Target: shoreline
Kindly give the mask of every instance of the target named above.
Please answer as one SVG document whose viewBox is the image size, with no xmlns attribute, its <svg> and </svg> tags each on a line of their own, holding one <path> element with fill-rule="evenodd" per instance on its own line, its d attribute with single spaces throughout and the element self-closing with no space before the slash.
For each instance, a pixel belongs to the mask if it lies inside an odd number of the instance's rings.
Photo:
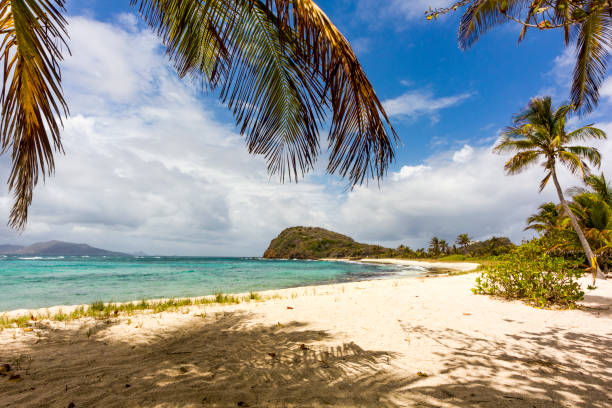
<svg viewBox="0 0 612 408">
<path fill-rule="evenodd" d="M 347 258 L 324 258 L 323 261 L 332 261 L 355 262 L 381 264 L 390 264 L 400 266 L 420 267 L 424 269 L 429 270 L 434 273 L 443 273 L 447 271 L 454 271 L 463 273 L 474 272 L 480 267 L 481 263 L 471 262 L 455 262 L 433 261 L 412 260 L 408 259 L 388 258 L 364 258 L 356 260 L 352 260 Z"/>
<path fill-rule="evenodd" d="M 273 289 L 268 289 L 261 291 L 253 292 L 263 296 L 270 296 L 273 292 L 294 289 L 307 289 L 332 285 L 375 281 L 380 280 L 422 278 L 434 277 L 426 274 L 429 272 L 436 276 L 442 276 L 451 271 L 455 271 L 463 273 L 469 272 L 477 268 L 480 264 L 472 263 L 444 262 L 434 262 L 420 261 L 386 258 L 365 258 L 357 260 L 353 260 L 346 258 L 323 258 L 314 261 L 339 262 L 352 262 L 368 264 L 386 264 L 399 266 L 420 267 L 424 269 L 422 276 L 408 276 L 394 275 L 390 274 L 380 279 L 372 279 L 358 280 L 339 283 L 333 282 L 310 285 Z M 82 303 L 69 305 L 63 304 L 37 308 L 24 308 L 7 310 L 0 312 L 0 317 L 6 317 L 13 319 L 26 315 L 39 316 L 53 315 L 59 313 L 63 313 L 70 314 L 75 310 L 82 307 L 88 307 L 91 305 Z M 204 299 L 210 299 L 216 296 L 212 294 L 210 295 L 184 297 L 169 297 L 137 299 L 119 302 L 103 301 L 106 304 L 124 305 L 131 304 L 136 304 L 144 300 L 150 303 L 160 303 L 172 300 L 180 301 L 185 300 L 198 301 Z M 241 292 L 237 293 L 224 293 L 222 294 L 242 298 L 247 296 L 252 292 Z"/>
</svg>

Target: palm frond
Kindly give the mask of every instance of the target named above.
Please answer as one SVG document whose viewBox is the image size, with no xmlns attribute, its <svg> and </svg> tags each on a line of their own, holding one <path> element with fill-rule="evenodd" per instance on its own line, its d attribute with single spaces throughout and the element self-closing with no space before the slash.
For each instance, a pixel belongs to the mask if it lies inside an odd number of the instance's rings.
<svg viewBox="0 0 612 408">
<path fill-rule="evenodd" d="M 269 172 L 292 177 L 311 169 L 319 153 L 319 127 L 324 121 L 324 108 L 331 107 L 332 117 L 329 137 L 330 159 L 327 171 L 349 177 L 352 185 L 360 183 L 367 177 L 382 177 L 394 156 L 393 145 L 398 139 L 375 93 L 348 42 L 312 0 L 275 1 L 219 0 L 132 0 L 148 23 L 160 33 L 177 67 L 188 67 L 182 71 L 202 77 L 203 82 L 220 89 L 220 97 L 232 110 L 242 134 L 246 134 L 249 152 L 266 156 Z M 215 51 L 205 54 L 209 43 L 199 38 L 213 39 Z M 178 26 L 173 13 L 184 17 Z"/>
<path fill-rule="evenodd" d="M 528 150 L 534 150 L 539 147 L 534 141 L 527 138 L 521 133 L 515 132 L 510 127 L 507 133 L 502 134 L 502 137 L 498 141 L 492 150 L 496 153 L 513 152 L 518 152 Z M 523 139 L 515 139 L 519 134 L 523 136 Z"/>
<path fill-rule="evenodd" d="M 2 118 L 0 124 L 2 153 L 11 151 L 12 167 L 8 182 L 15 199 L 9 218 L 9 225 L 18 229 L 23 229 L 27 221 L 29 207 L 32 201 L 33 190 L 40 176 L 44 177 L 54 171 L 53 151 L 62 149 L 60 139 L 61 117 L 69 112 L 62 93 L 60 71 L 57 63 L 62 59 L 62 48 L 65 44 L 66 30 L 66 21 L 63 16 L 64 8 L 64 0 L 0 0 L 0 27 L 4 36 L 0 48 L 0 55 L 4 62 L 2 94 L 0 100 L 2 107 Z"/>
<path fill-rule="evenodd" d="M 585 184 L 595 193 L 600 197 L 598 198 L 612 207 L 612 185 L 606 180 L 605 176 L 602 172 L 600 175 L 591 175 L 587 176 L 585 180 Z M 583 187 L 581 193 L 586 191 Z"/>
<path fill-rule="evenodd" d="M 484 34 L 490 29 L 496 25 L 504 23 L 509 21 L 504 14 L 514 15 L 518 15 L 525 1 L 523 0 L 508 0 L 507 5 L 508 11 L 502 12 L 501 8 L 501 0 L 475 0 L 468 6 L 461 19 L 458 36 L 460 49 L 464 50 L 470 47 Z"/>
<path fill-rule="evenodd" d="M 570 23 L 571 19 L 571 7 L 568 7 L 566 2 L 563 0 L 557 0 L 555 7 L 555 16 L 552 23 L 558 24 L 562 24 L 564 33 L 564 42 L 566 46 L 570 44 L 571 38 L 571 27 Z"/>
<path fill-rule="evenodd" d="M 532 215 L 527 218 L 527 226 L 524 230 L 534 229 L 538 232 L 549 231 L 558 227 L 562 219 L 562 213 L 560 210 L 558 205 L 552 202 L 548 202 L 538 206 L 538 212 Z"/>
<path fill-rule="evenodd" d="M 571 153 L 581 159 L 588 161 L 591 165 L 595 167 L 599 167 L 601 163 L 601 155 L 597 149 L 593 147 L 587 146 L 569 146 L 565 148 L 566 151 Z"/>
<path fill-rule="evenodd" d="M 554 119 L 554 115 L 552 109 L 552 98 L 548 95 L 543 97 L 537 97 L 530 100 L 525 109 L 515 115 L 513 119 L 513 122 L 518 125 L 524 124 L 539 125 L 543 126 L 546 128 L 550 128 Z"/>
<path fill-rule="evenodd" d="M 592 125 L 588 125 L 575 130 L 570 132 L 565 135 L 564 140 L 567 143 L 571 143 L 577 141 L 584 141 L 590 139 L 606 139 L 607 137 L 606 133 L 602 130 L 594 127 Z"/>
<path fill-rule="evenodd" d="M 542 192 L 543 190 L 546 186 L 552 175 L 552 171 L 548 171 L 544 178 L 541 181 L 539 187 L 539 192 Z"/>
<path fill-rule="evenodd" d="M 281 31 L 274 15 L 260 2 L 250 2 L 238 0 L 220 0 L 204 2 L 197 0 L 150 0 L 131 3 L 139 3 L 139 12 L 162 38 L 180 75 L 188 75 L 202 83 L 205 88 L 220 88 L 220 98 L 232 111 L 242 134 L 246 135 L 249 152 L 266 156 L 269 171 L 291 179 L 311 169 L 319 152 L 318 133 L 322 115 L 320 103 L 323 90 L 321 85 L 300 58 L 301 48 L 291 30 Z"/>
<path fill-rule="evenodd" d="M 563 151 L 559 151 L 558 156 L 559 160 L 567 167 L 572 174 L 577 174 L 579 171 L 584 179 L 589 173 L 588 165 L 580 159 L 580 156 L 568 150 Z"/>
<path fill-rule="evenodd" d="M 203 88 L 214 89 L 228 72 L 230 55 L 224 40 L 232 26 L 230 22 L 238 9 L 234 1 L 194 1 L 156 0 L 146 1 L 130 0 L 131 6 L 137 6 L 139 12 L 160 37 L 167 48 L 167 52 L 175 67 L 180 77 L 191 76 L 194 80 L 199 80 Z"/>
<path fill-rule="evenodd" d="M 535 151 L 524 151 L 516 154 L 506 163 L 504 168 L 509 175 L 517 174 L 525 170 L 531 166 L 537 164 L 540 157 L 539 152 Z"/>
<path fill-rule="evenodd" d="M 582 23 L 578 32 L 576 44 L 577 54 L 577 60 L 574 70 L 571 97 L 573 104 L 583 113 L 590 112 L 597 105 L 599 97 L 599 88 L 605 77 L 607 70 L 608 59 L 610 55 L 610 45 L 612 38 L 612 32 L 611 19 L 606 9 L 588 14 L 586 20 Z M 594 0 L 592 3 L 597 7 L 600 3 Z"/>
<path fill-rule="evenodd" d="M 574 109 L 573 105 L 569 104 L 567 105 L 563 105 L 557 108 L 552 118 L 552 123 L 553 133 L 559 135 L 563 138 L 565 137 L 565 127 L 568 115 L 570 115 Z"/>
<path fill-rule="evenodd" d="M 393 145 L 399 140 L 376 94 L 348 42 L 313 0 L 266 0 L 268 6 L 275 11 L 284 28 L 288 26 L 293 27 L 299 37 L 304 43 L 306 52 L 304 56 L 320 75 L 326 90 L 326 99 L 330 102 L 332 113 L 330 132 L 328 136 L 330 153 L 329 163 L 327 169 L 331 174 L 337 172 L 342 176 L 348 176 L 353 185 L 363 182 L 365 177 L 375 177 L 379 179 L 385 174 L 389 163 L 394 158 Z"/>
</svg>

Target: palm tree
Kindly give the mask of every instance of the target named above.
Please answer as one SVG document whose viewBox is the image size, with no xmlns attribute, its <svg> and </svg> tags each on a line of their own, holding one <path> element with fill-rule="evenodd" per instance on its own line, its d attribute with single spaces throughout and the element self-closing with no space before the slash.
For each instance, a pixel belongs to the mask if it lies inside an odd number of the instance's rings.
<svg viewBox="0 0 612 408">
<path fill-rule="evenodd" d="M 469 245 L 472 239 L 467 233 L 463 233 L 463 234 L 458 235 L 455 241 L 455 243 L 459 245 L 464 249 Z"/>
<path fill-rule="evenodd" d="M 604 259 L 604 268 L 607 272 L 609 259 L 612 252 L 612 197 L 610 193 L 612 190 L 610 185 L 606 180 L 603 174 L 599 176 L 592 175 L 585 180 L 586 188 L 577 188 L 569 189 L 576 193 L 572 196 L 572 201 L 569 206 L 581 225 L 585 232 L 586 237 L 594 249 L 595 254 Z"/>
<path fill-rule="evenodd" d="M 449 246 L 446 240 L 440 240 L 439 243 L 440 251 L 444 254 L 448 254 L 449 250 Z"/>
<path fill-rule="evenodd" d="M 241 134 L 245 135 L 249 153 L 264 155 L 270 173 L 293 181 L 311 169 L 320 153 L 319 129 L 329 125 L 328 139 L 329 153 L 328 171 L 348 178 L 352 187 L 366 179 L 383 177 L 394 156 L 393 145 L 398 139 L 381 104 L 348 42 L 313 0 L 129 0 L 131 4 L 162 40 L 179 76 L 195 79 L 204 89 L 217 91 L 220 99 L 232 111 Z M 12 169 L 7 182 L 15 198 L 8 223 L 15 228 L 24 229 L 35 184 L 54 171 L 54 152 L 63 152 L 61 140 L 62 118 L 68 116 L 68 104 L 63 95 L 59 63 L 68 50 L 64 0 L 0 0 L 0 29 L 3 35 L 0 45 L 0 61 L 4 67 L 0 129 L 1 153 L 11 153 Z M 326 121 L 326 111 L 331 111 L 330 122 Z"/>
<path fill-rule="evenodd" d="M 458 36 L 460 47 L 464 50 L 472 46 L 484 34 L 494 26 L 510 22 L 521 26 L 519 42 L 523 40 L 528 29 L 538 28 L 538 30 L 559 29 L 563 31 L 565 45 L 569 46 L 572 39 L 576 40 L 576 64 L 574 68 L 571 95 L 572 104 L 584 112 L 589 112 L 598 104 L 599 88 L 606 76 L 608 62 L 612 45 L 612 3 L 608 0 L 535 0 L 531 1 L 513 0 L 457 0 L 448 7 L 429 11 L 425 14 L 430 20 L 442 14 L 454 11 L 461 7 L 465 10 L 461 18 Z"/>
<path fill-rule="evenodd" d="M 584 179 L 589 173 L 588 161 L 591 165 L 598 167 L 601 161 L 600 154 L 595 147 L 572 145 L 575 141 L 583 141 L 587 139 L 606 139 L 605 132 L 592 126 L 585 126 L 570 132 L 566 132 L 565 125 L 568 114 L 573 110 L 573 105 L 564 105 L 553 111 L 551 97 L 541 97 L 532 99 L 525 110 L 517 115 L 514 120 L 514 125 L 507 128 L 494 148 L 494 152 L 513 152 L 517 153 L 505 164 L 505 171 L 511 175 L 519 173 L 542 161 L 546 174 L 540 185 L 541 192 L 552 177 L 562 207 L 579 239 L 592 268 L 596 268 L 598 277 L 603 277 L 597 265 L 596 259 L 574 214 L 570 210 L 558 180 L 556 166 L 558 161 L 565 166 L 574 174 L 581 174 Z"/>
<path fill-rule="evenodd" d="M 527 218 L 527 226 L 523 229 L 525 230 L 533 229 L 539 233 L 546 233 L 561 227 L 563 210 L 556 204 L 552 202 L 542 204 L 538 208 L 538 212 Z"/>
<path fill-rule="evenodd" d="M 433 254 L 434 256 L 439 254 L 440 250 L 440 241 L 438 237 L 435 236 L 430 240 L 429 249 L 430 254 Z"/>
<path fill-rule="evenodd" d="M 606 180 L 605 176 L 602 172 L 599 176 L 594 174 L 589 175 L 584 179 L 584 183 L 587 188 L 581 187 L 572 187 L 567 191 L 574 196 L 583 193 L 592 193 L 596 195 L 598 199 L 606 203 L 607 205 L 612 206 L 612 184 Z"/>
</svg>

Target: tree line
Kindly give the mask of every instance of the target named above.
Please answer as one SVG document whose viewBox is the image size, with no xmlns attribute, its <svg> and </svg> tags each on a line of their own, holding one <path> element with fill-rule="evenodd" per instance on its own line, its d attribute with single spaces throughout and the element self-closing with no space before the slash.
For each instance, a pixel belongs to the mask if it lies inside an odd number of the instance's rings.
<svg viewBox="0 0 612 408">
<path fill-rule="evenodd" d="M 456 256 L 456 259 L 462 259 L 472 257 L 479 258 L 483 258 L 502 255 L 512 250 L 516 246 L 506 237 L 493 237 L 489 239 L 481 241 L 475 241 L 466 233 L 462 233 L 457 236 L 453 243 L 435 236 L 430 239 L 428 247 L 424 248 L 413 249 L 405 245 L 400 245 L 395 249 L 391 249 L 380 256 L 387 257 L 391 257 L 415 259 L 422 258 L 439 258 Z"/>
</svg>

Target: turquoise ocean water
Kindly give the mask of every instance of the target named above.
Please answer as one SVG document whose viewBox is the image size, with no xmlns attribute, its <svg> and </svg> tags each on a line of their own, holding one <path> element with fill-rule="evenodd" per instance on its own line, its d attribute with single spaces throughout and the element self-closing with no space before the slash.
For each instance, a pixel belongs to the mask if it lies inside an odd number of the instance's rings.
<svg viewBox="0 0 612 408">
<path fill-rule="evenodd" d="M 283 260 L 270 260 L 255 258 L 167 257 L 33 257 L 0 256 L 0 312 L 9 310 L 89 303 L 98 300 L 119 302 L 132 300 L 210 295 L 218 292 L 235 293 L 309 285 L 353 281 L 401 276 L 414 276 L 422 274 L 424 270 L 405 268 L 389 265 L 379 265 L 341 262 Z"/>
</svg>

